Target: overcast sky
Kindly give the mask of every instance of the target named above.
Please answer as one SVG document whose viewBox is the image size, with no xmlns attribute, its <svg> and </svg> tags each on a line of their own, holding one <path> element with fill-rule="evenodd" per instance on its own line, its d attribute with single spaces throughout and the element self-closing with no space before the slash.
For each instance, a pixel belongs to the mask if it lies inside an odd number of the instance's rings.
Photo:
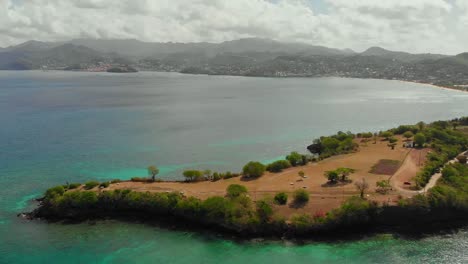
<svg viewBox="0 0 468 264">
<path fill-rule="evenodd" d="M 338 48 L 351 48 L 357 51 L 361 51 L 371 46 L 378 46 L 395 50 L 452 54 L 468 51 L 468 0 L 127 0 L 0 0 L 0 46 L 12 45 L 32 39 L 44 41 L 66 40 L 74 38 L 132 38 L 145 41 L 168 42 L 196 42 L 201 41 L 218 42 L 247 37 L 260 37 L 292 42 L 301 42 Z"/>
</svg>

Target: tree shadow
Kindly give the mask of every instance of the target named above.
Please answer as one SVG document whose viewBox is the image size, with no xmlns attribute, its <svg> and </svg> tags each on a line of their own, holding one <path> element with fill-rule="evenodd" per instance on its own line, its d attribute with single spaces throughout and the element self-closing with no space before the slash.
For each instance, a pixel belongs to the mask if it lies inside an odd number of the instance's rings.
<svg viewBox="0 0 468 264">
<path fill-rule="evenodd" d="M 321 185 L 321 187 L 327 188 L 338 187 L 345 186 L 353 182 L 351 181 L 353 180 L 347 180 L 345 181 L 341 181 L 334 183 L 336 182 L 327 182 Z"/>
</svg>

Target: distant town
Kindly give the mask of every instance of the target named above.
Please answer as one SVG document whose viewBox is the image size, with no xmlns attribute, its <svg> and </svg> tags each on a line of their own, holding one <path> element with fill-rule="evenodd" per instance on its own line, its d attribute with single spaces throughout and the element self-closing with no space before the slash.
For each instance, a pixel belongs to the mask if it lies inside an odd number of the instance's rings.
<svg viewBox="0 0 468 264">
<path fill-rule="evenodd" d="M 452 56 L 437 54 L 415 54 L 387 50 L 379 47 L 373 47 L 360 53 L 347 49 L 343 50 L 297 43 L 284 43 L 266 39 L 251 38 L 218 43 L 148 43 L 135 40 L 110 40 L 80 39 L 67 42 L 49 42 L 29 41 L 19 45 L 0 49 L 0 70 L 61 70 L 99 72 L 113 72 L 122 73 L 144 71 L 176 72 L 194 74 L 249 76 L 274 77 L 334 77 L 367 78 L 398 80 L 430 84 L 468 91 L 468 52 Z"/>
</svg>

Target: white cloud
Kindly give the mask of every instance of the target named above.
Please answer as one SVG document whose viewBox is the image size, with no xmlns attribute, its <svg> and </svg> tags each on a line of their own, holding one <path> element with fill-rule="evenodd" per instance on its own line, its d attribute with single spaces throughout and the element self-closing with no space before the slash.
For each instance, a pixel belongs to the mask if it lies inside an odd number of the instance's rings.
<svg viewBox="0 0 468 264">
<path fill-rule="evenodd" d="M 468 28 L 468 0 L 397 0 L 387 1 L 365 0 L 324 0 L 328 8 L 326 14 L 314 12 L 313 7 L 305 0 L 279 0 L 275 1 L 259 0 L 135 0 L 122 1 L 102 0 L 78 0 L 74 1 L 56 0 L 0 0 L 0 46 L 15 44 L 31 39 L 44 40 L 64 40 L 83 37 L 102 38 L 134 38 L 146 41 L 175 41 L 182 42 L 205 41 L 217 42 L 244 37 L 264 37 L 287 41 L 298 41 L 319 45 L 360 50 L 376 45 L 391 49 L 415 52 L 430 52 L 457 53 L 465 50 L 466 37 L 462 34 Z"/>
</svg>

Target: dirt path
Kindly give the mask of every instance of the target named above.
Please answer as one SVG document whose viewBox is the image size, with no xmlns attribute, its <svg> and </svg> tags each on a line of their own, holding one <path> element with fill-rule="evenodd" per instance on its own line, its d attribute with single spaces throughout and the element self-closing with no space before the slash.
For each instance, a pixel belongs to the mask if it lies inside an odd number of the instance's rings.
<svg viewBox="0 0 468 264">
<path fill-rule="evenodd" d="M 422 190 L 410 190 L 403 188 L 404 181 L 408 181 L 408 176 L 412 175 L 416 175 L 417 171 L 419 171 L 420 166 L 418 165 L 419 161 L 415 157 L 419 156 L 417 152 L 421 150 L 412 149 L 408 154 L 404 162 L 397 172 L 390 178 L 390 182 L 393 187 L 394 188 L 403 195 L 412 196 L 419 194 L 425 193 L 436 185 L 439 179 L 441 178 L 442 174 L 441 172 L 435 174 L 431 176 L 430 180 Z M 446 164 L 452 164 L 456 162 L 456 158 L 447 162 Z M 424 155 L 428 153 L 426 152 Z"/>
</svg>

